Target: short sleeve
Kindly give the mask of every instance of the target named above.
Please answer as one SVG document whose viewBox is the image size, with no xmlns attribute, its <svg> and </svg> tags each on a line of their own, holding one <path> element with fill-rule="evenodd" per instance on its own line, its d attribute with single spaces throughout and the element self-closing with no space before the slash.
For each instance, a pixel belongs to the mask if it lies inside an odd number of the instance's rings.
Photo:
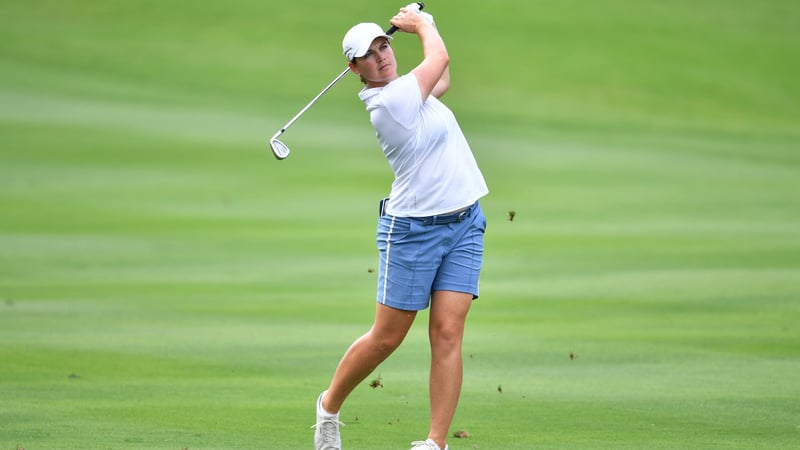
<svg viewBox="0 0 800 450">
<path fill-rule="evenodd" d="M 397 124 L 407 129 L 413 129 L 417 127 L 420 116 L 420 111 L 423 104 L 421 97 L 421 93 L 417 79 L 413 74 L 407 74 L 397 79 L 385 86 L 381 93 L 381 104 L 385 110 Z"/>
</svg>

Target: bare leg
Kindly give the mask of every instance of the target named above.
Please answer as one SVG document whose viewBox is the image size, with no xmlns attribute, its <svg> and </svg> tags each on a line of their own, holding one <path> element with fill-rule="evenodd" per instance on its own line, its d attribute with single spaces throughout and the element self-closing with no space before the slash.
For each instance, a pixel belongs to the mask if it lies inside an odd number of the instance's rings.
<svg viewBox="0 0 800 450">
<path fill-rule="evenodd" d="M 460 395 L 463 375 L 462 344 L 466 317 L 472 302 L 472 294 L 448 291 L 435 291 L 432 297 L 429 328 L 429 334 L 431 349 L 430 392 L 431 420 L 429 438 L 433 439 L 441 449 L 445 448 L 449 429 L 452 422 Z"/>
<path fill-rule="evenodd" d="M 378 303 L 376 307 L 375 321 L 370 330 L 354 342 L 344 355 L 337 368 L 327 393 L 323 400 L 322 405 L 326 411 L 333 414 L 338 413 L 347 396 L 368 376 L 402 343 L 416 316 L 416 311 L 407 311 L 395 309 Z"/>
</svg>

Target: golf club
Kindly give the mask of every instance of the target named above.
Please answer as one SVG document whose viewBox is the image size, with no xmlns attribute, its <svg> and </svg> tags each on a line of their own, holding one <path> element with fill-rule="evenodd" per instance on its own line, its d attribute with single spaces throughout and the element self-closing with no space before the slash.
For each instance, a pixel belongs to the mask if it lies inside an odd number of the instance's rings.
<svg viewBox="0 0 800 450">
<path fill-rule="evenodd" d="M 277 132 L 271 138 L 269 143 L 273 153 L 278 160 L 282 160 L 289 156 L 290 150 L 283 142 L 278 139 L 287 129 L 330 89 L 350 71 L 349 67 L 342 72 L 304 107 L 288 122 Z M 392 26 L 384 33 L 390 35 L 397 31 L 398 27 Z M 424 7 L 423 2 L 416 2 L 420 12 Z"/>
</svg>

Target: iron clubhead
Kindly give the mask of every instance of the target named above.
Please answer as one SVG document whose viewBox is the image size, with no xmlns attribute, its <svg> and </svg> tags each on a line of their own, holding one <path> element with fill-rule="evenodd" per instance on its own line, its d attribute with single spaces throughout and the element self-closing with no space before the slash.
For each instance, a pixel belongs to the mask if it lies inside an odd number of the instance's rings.
<svg viewBox="0 0 800 450">
<path fill-rule="evenodd" d="M 282 160 L 289 156 L 290 150 L 283 142 L 274 137 L 269 141 L 269 143 L 273 153 L 278 160 Z"/>
</svg>

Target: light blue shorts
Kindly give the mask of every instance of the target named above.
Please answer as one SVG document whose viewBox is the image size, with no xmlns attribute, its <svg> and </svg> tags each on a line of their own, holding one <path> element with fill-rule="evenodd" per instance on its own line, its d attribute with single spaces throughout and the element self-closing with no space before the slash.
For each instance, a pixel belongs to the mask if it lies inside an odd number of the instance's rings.
<svg viewBox="0 0 800 450">
<path fill-rule="evenodd" d="M 384 215 L 379 218 L 376 241 L 380 256 L 378 275 L 377 302 L 401 310 L 417 311 L 429 307 L 432 292 L 442 290 L 469 293 L 476 299 L 479 294 L 478 284 L 483 255 L 486 220 L 477 202 L 459 215 L 413 218 Z"/>
</svg>

